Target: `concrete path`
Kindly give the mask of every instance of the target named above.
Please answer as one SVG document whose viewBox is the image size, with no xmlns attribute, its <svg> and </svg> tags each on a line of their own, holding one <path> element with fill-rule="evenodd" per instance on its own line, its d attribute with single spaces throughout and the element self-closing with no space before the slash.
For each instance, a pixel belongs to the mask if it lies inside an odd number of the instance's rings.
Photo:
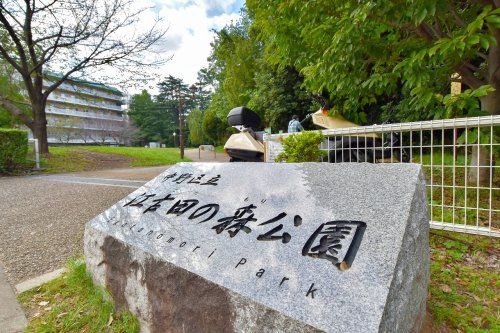
<svg viewBox="0 0 500 333">
<path fill-rule="evenodd" d="M 141 167 L 110 169 L 107 170 L 89 171 L 74 173 L 72 173 L 71 176 L 79 176 L 89 178 L 107 178 L 116 179 L 135 180 L 148 181 L 155 177 L 170 167 L 171 166 L 157 166 L 153 167 Z"/>
<path fill-rule="evenodd" d="M 54 181 L 66 183 L 81 184 L 91 185 L 110 186 L 121 187 L 134 188 L 134 189 L 139 187 L 145 183 L 145 181 L 137 181 L 122 179 L 114 179 L 91 177 L 82 177 L 70 175 L 48 175 L 46 176 L 35 177 L 38 179 L 49 181 Z"/>
<path fill-rule="evenodd" d="M 59 181 L 37 177 L 0 178 L 0 226 L 3 230 L 0 234 L 0 262 L 5 266 L 5 272 L 10 283 L 14 285 L 20 282 L 64 266 L 68 259 L 82 253 L 82 237 L 85 223 L 116 202 L 132 192 L 134 188 L 90 184 Z"/>
<path fill-rule="evenodd" d="M 214 153 L 214 151 L 201 151 L 199 155 L 198 149 L 187 149 L 185 152 L 185 156 L 189 158 L 194 162 L 229 162 L 229 156 L 223 153 Z"/>
<path fill-rule="evenodd" d="M 12 333 L 23 332 L 27 324 L 27 320 L 23 311 L 21 307 L 17 301 L 13 290 L 7 281 L 2 268 L 0 265 L 0 332 Z"/>
</svg>

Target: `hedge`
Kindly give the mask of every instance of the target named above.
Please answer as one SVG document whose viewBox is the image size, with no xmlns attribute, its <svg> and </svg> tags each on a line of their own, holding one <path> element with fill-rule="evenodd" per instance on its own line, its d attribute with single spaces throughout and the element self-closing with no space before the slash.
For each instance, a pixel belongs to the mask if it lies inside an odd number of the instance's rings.
<svg viewBox="0 0 500 333">
<path fill-rule="evenodd" d="M 26 157 L 28 150 L 28 134 L 26 131 L 14 129 L 0 129 L 0 173 L 10 172 L 26 163 Z"/>
</svg>

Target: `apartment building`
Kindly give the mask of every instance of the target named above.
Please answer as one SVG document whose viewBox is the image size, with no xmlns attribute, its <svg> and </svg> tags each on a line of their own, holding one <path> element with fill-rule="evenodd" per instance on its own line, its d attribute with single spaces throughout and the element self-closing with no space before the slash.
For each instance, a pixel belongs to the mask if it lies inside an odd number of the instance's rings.
<svg viewBox="0 0 500 333">
<path fill-rule="evenodd" d="M 49 95 L 46 107 L 48 139 L 49 143 L 70 144 L 116 144 L 123 143 L 127 125 L 126 115 L 122 105 L 124 98 L 123 93 L 115 88 L 100 83 L 71 79 L 66 81 Z M 61 76 L 55 73 L 45 73 L 44 86 L 45 88 Z"/>
</svg>

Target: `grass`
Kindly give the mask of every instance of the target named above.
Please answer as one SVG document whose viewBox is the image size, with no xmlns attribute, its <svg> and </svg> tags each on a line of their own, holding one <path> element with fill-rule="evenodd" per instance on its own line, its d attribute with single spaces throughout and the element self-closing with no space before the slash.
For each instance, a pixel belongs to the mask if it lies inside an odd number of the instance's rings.
<svg viewBox="0 0 500 333">
<path fill-rule="evenodd" d="M 132 158 L 131 166 L 154 166 L 174 164 L 183 161 L 190 161 L 186 158 L 183 160 L 180 159 L 179 150 L 176 148 L 154 148 L 132 147 L 122 147 L 100 146 L 87 146 L 83 147 L 79 147 L 80 149 L 109 154 L 114 154 Z"/>
<path fill-rule="evenodd" d="M 104 291 L 94 286 L 91 278 L 87 275 L 84 262 L 79 261 L 71 261 L 68 265 L 68 272 L 58 278 L 39 287 L 23 293 L 17 297 L 27 311 L 33 315 L 25 332 L 130 332 L 139 332 L 139 325 L 137 319 L 129 312 L 116 313 L 112 304 L 109 300 L 110 296 Z"/>
<path fill-rule="evenodd" d="M 76 172 L 90 169 L 92 165 L 92 161 L 85 156 L 84 152 L 74 150 L 69 147 L 50 147 L 50 156 L 41 156 L 41 166 L 46 173 Z"/>
<path fill-rule="evenodd" d="M 177 148 L 154 148 L 132 147 L 89 146 L 62 146 L 60 147 L 50 147 L 50 155 L 41 158 L 41 165 L 45 173 L 75 172 L 115 167 L 119 165 L 123 167 L 131 166 L 135 167 L 144 166 L 154 166 L 174 164 L 181 161 Z M 113 156 L 120 161 L 106 162 L 108 158 Z M 189 161 L 189 159 L 185 158 L 182 161 Z"/>
<path fill-rule="evenodd" d="M 500 251 L 500 241 L 492 237 L 476 236 L 454 233 L 432 230 L 430 239 L 431 251 L 431 273 L 430 296 L 428 300 L 428 308 L 433 317 L 435 325 L 444 326 L 453 332 L 500 332 L 500 282 L 498 278 L 499 265 L 498 258 Z"/>
</svg>

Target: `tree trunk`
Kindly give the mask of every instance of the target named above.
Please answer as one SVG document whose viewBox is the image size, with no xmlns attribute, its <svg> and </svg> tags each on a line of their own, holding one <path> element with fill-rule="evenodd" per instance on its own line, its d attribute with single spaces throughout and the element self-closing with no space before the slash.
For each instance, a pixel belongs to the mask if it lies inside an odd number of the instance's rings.
<svg viewBox="0 0 500 333">
<path fill-rule="evenodd" d="M 490 46 L 488 57 L 488 69 L 486 77 L 488 83 L 495 89 L 487 95 L 480 98 L 481 106 L 481 110 L 485 111 L 492 115 L 496 115 L 500 114 L 500 29 L 493 29 L 492 34 L 497 43 Z M 490 160 L 491 153 L 487 146 L 478 146 L 473 146 L 470 167 L 468 174 L 469 183 L 479 186 L 489 186 L 491 181 L 490 176 L 493 176 L 495 160 Z M 480 133 L 486 135 L 494 135 L 487 130 Z"/>
<path fill-rule="evenodd" d="M 40 152 L 42 154 L 49 154 L 48 144 L 47 127 L 47 123 L 45 109 L 45 101 L 41 101 L 43 102 L 32 103 L 33 123 L 33 133 L 34 137 L 38 140 Z"/>
<path fill-rule="evenodd" d="M 468 180 L 469 184 L 485 187 L 489 187 L 490 183 L 490 176 L 493 176 L 495 160 L 490 161 L 491 153 L 489 147 L 486 145 L 476 145 L 472 147 L 471 160 L 468 175 Z M 493 115 L 500 114 L 500 86 L 496 90 L 481 98 L 481 109 L 488 112 Z M 486 126 L 485 130 L 481 131 L 479 139 L 480 141 L 480 137 L 486 135 L 491 136 L 490 128 Z M 479 140 L 477 143 L 480 144 Z"/>
</svg>

